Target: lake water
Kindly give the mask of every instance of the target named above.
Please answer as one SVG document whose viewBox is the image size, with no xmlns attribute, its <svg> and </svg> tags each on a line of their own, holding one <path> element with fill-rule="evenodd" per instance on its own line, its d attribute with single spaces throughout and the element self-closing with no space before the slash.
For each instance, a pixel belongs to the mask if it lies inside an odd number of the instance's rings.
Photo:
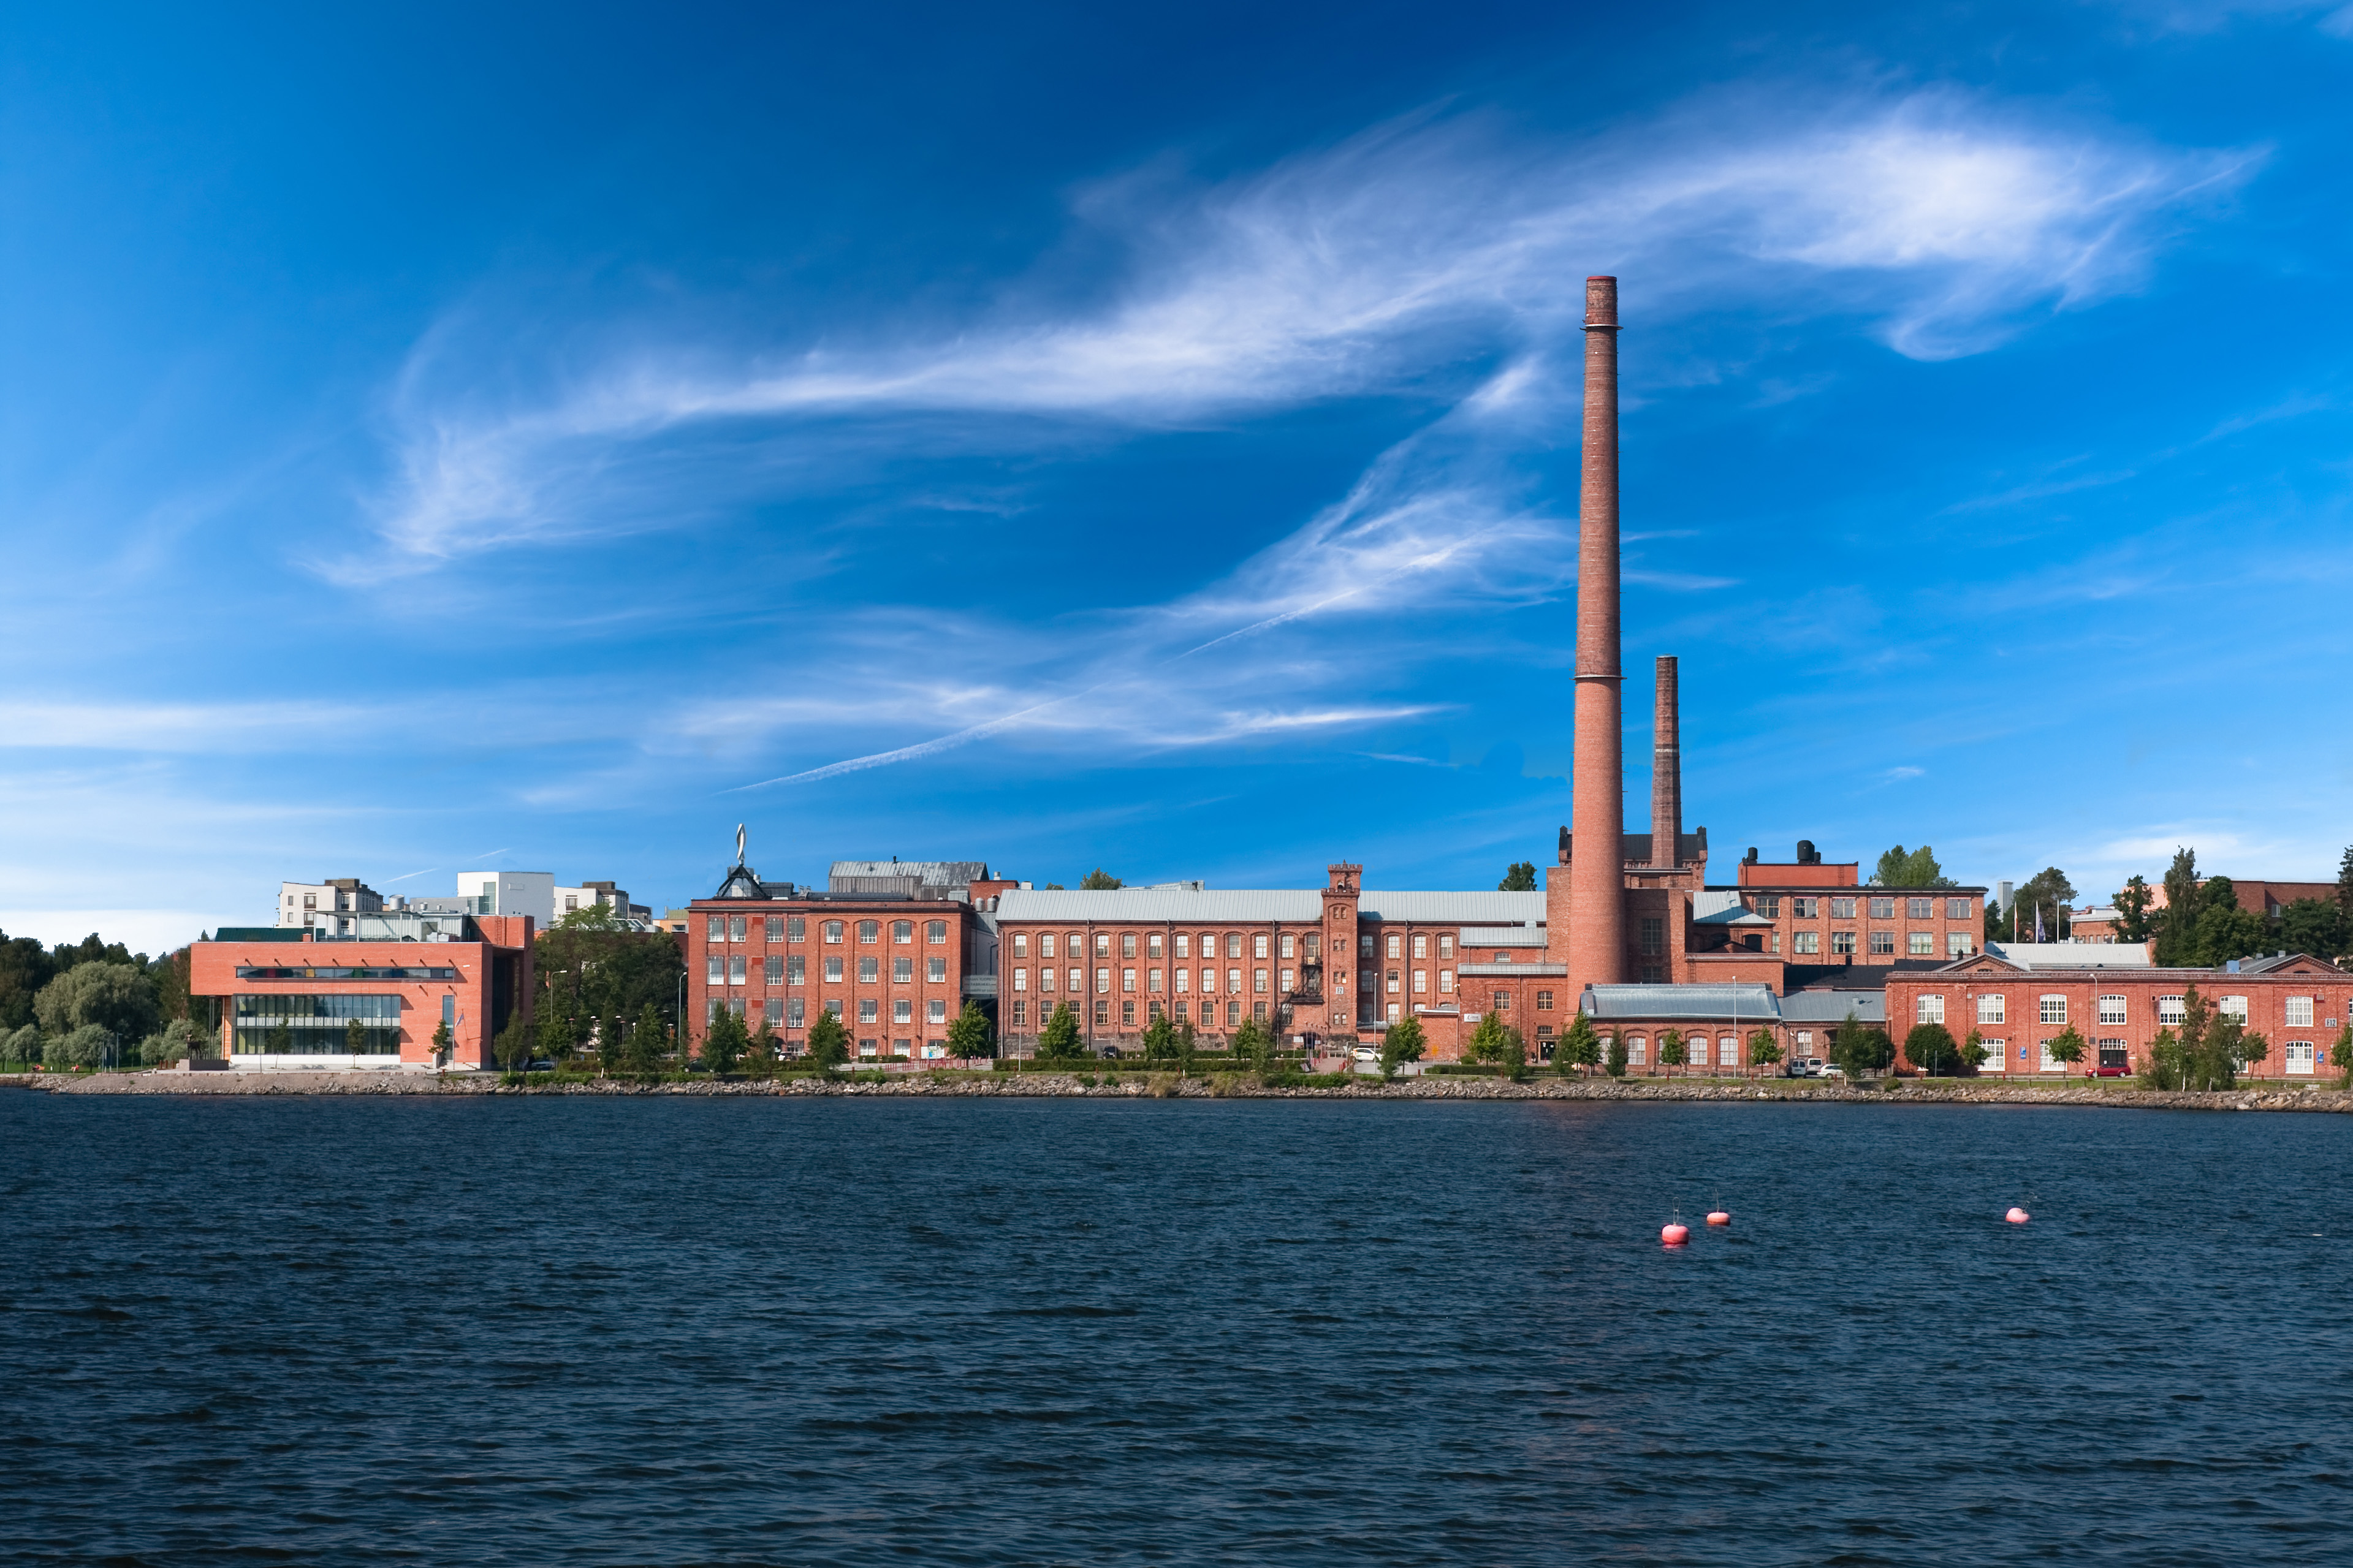
<svg viewBox="0 0 2353 1568">
<path fill-rule="evenodd" d="M 2329 1563 L 2353 1558 L 2353 1118 L 2023 1109 L 1689 1104 L 553 1100 L 157 1100 L 0 1093 L 1 1560 L 119 1563 Z M 1699 1234 L 1674 1253 L 1656 1235 L 1678 1212 Z M 1697 1225 L 1719 1201 L 1736 1216 L 1728 1234 Z"/>
</svg>

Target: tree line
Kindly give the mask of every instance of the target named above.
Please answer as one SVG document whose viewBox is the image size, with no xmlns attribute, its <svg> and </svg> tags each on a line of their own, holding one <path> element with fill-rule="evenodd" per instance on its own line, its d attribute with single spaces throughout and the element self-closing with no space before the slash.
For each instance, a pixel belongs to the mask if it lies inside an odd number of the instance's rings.
<svg viewBox="0 0 2353 1568">
<path fill-rule="evenodd" d="M 92 933 L 80 942 L 46 947 L 34 937 L 9 938 L 0 931 L 0 1061 L 21 1066 L 79 1067 L 156 1065 L 216 1051 L 217 1014 L 210 999 L 189 996 L 189 950 L 184 947 L 155 960 Z"/>
</svg>

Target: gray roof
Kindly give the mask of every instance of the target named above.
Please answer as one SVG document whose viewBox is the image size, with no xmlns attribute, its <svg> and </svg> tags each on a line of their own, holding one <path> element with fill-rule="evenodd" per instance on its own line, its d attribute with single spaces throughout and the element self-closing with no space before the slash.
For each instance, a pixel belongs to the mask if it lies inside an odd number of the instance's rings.
<svg viewBox="0 0 2353 1568">
<path fill-rule="evenodd" d="M 900 894 L 921 899 L 965 898 L 973 881 L 991 879 L 985 861 L 909 861 L 894 859 L 879 860 L 836 860 L 828 870 L 828 891 L 861 895 Z"/>
<path fill-rule="evenodd" d="M 1453 925 L 1542 925 L 1546 918 L 1546 895 L 1542 891 L 1401 891 L 1366 889 L 1361 896 L 1360 912 L 1362 919 Z"/>
<path fill-rule="evenodd" d="M 1546 929 L 1541 924 L 1535 926 L 1486 927 L 1463 927 L 1459 936 L 1463 949 L 1486 947 L 1505 948 L 1546 948 L 1548 940 Z"/>
<path fill-rule="evenodd" d="M 1151 888 L 1108 889 L 1010 889 L 1000 895 L 997 911 L 999 923 L 1042 921 L 1253 923 L 1279 921 L 1298 923 L 1316 923 L 1322 919 L 1322 899 L 1318 890 L 1267 889 L 1214 889 Z"/>
<path fill-rule="evenodd" d="M 1588 988 L 1579 1004 L 1597 1022 L 1627 1021 L 1679 1021 L 1755 1020 L 1761 1023 L 1780 1018 L 1780 1000 L 1764 984 L 1722 983 L 1690 984 L 1651 984 L 1598 985 Z"/>
<path fill-rule="evenodd" d="M 1181 883 L 1174 887 L 1103 889 L 1012 889 L 1001 894 L 997 910 L 1000 921 L 1190 922 L 1237 923 L 1280 921 L 1313 925 L 1323 919 L 1323 889 L 1214 889 Z M 1360 896 L 1360 917 L 1365 920 L 1440 924 L 1541 928 L 1546 916 L 1544 892 L 1366 890 Z"/>
<path fill-rule="evenodd" d="M 2143 943 L 2057 942 L 2045 943 L 1986 942 L 1986 952 L 2026 970 L 2101 968 L 2150 968 L 2151 964 L 2147 945 Z"/>
<path fill-rule="evenodd" d="M 1514 963 L 1465 962 L 1459 964 L 1458 972 L 1464 976 L 1489 976 L 1565 977 L 1568 970 L 1566 963 L 1524 962 Z"/>
<path fill-rule="evenodd" d="M 1884 991 L 1815 989 L 1792 992 L 1780 999 L 1780 1015 L 1783 1022 L 1834 1025 L 1843 1020 L 1851 1011 L 1863 1024 L 1884 1024 L 1886 1016 Z"/>
</svg>

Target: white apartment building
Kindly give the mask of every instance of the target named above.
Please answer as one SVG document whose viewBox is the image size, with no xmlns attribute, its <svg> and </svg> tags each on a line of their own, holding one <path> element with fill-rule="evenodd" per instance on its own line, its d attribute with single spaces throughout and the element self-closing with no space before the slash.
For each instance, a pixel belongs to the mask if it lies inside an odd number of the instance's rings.
<svg viewBox="0 0 2353 1568">
<path fill-rule="evenodd" d="M 282 927 L 311 927 L 328 934 L 350 934 L 353 929 L 353 919 L 357 914 L 380 912 L 385 905 L 383 897 L 356 878 L 342 878 L 313 884 L 282 881 L 272 924 Z"/>
</svg>

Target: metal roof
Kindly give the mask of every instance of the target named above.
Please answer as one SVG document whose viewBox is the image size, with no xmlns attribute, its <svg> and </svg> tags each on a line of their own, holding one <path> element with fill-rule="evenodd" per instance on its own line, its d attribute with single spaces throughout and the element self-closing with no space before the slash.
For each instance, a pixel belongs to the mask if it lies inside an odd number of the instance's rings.
<svg viewBox="0 0 2353 1568">
<path fill-rule="evenodd" d="M 1568 969 L 1565 963 L 1525 962 L 1497 963 L 1465 962 L 1459 964 L 1457 972 L 1465 976 L 1486 976 L 1566 977 Z"/>
<path fill-rule="evenodd" d="M 1598 1022 L 1756 1020 L 1760 1023 L 1780 1018 L 1780 1000 L 1764 984 L 1722 983 L 1692 984 L 1648 984 L 1590 986 L 1580 1000 L 1580 1007 Z"/>
<path fill-rule="evenodd" d="M 1546 895 L 1542 890 L 1401 891 L 1366 889 L 1361 896 L 1360 914 L 1363 919 L 1438 924 L 1541 926 L 1546 919 Z"/>
<path fill-rule="evenodd" d="M 1100 923 L 1189 922 L 1238 923 L 1281 921 L 1313 925 L 1323 919 L 1323 889 L 1215 889 L 1183 884 L 1174 887 L 1104 889 L 1012 889 L 1000 895 L 997 914 L 1005 922 L 1092 921 Z M 1366 891 L 1361 894 L 1359 910 L 1362 920 L 1535 930 L 1540 946 L 1546 896 L 1541 891 Z"/>
<path fill-rule="evenodd" d="M 1461 945 L 1465 949 L 1486 947 L 1507 948 L 1545 948 L 1547 944 L 1547 931 L 1543 925 L 1530 927 L 1463 927 L 1460 934 Z"/>
<path fill-rule="evenodd" d="M 1321 921 L 1323 902 L 1320 891 L 1301 889 L 1214 889 L 1151 888 L 1110 889 L 1009 889 L 999 896 L 997 913 L 1000 924 L 1046 921 L 1251 923 L 1277 921 L 1310 924 Z"/>
<path fill-rule="evenodd" d="M 1862 1023 L 1884 1024 L 1886 1016 L 1884 991 L 1817 989 L 1793 992 L 1780 998 L 1780 1016 L 1785 1023 L 1838 1024 L 1852 1012 Z"/>
<path fill-rule="evenodd" d="M 2145 969 L 2152 967 L 2147 943 L 2058 942 L 2047 943 L 1989 942 L 1985 943 L 1986 952 L 2026 970 L 2135 968 Z"/>
</svg>

